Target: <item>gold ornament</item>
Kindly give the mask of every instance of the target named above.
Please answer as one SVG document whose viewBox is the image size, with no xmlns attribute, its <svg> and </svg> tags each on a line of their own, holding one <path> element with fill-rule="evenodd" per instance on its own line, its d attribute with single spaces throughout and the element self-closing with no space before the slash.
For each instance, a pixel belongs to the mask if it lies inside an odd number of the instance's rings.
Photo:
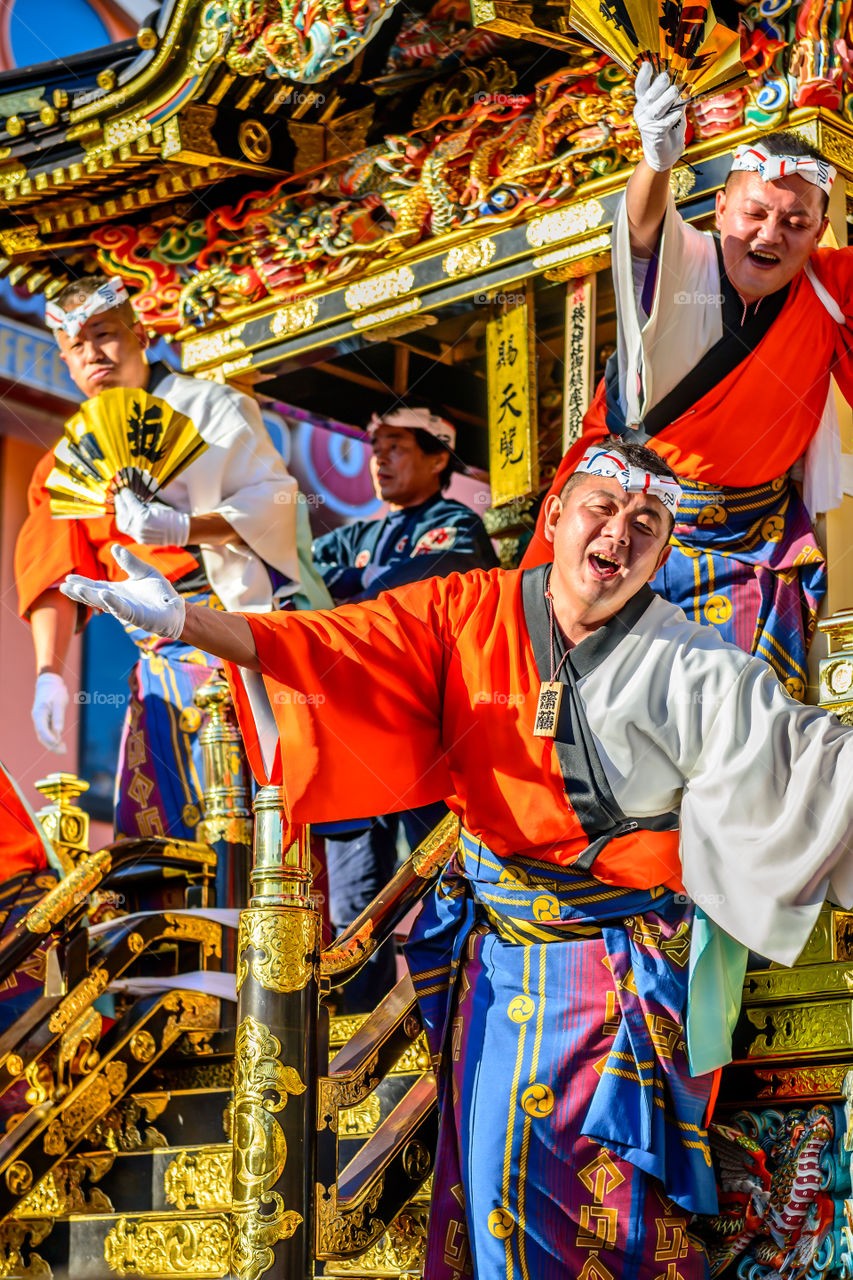
<svg viewBox="0 0 853 1280">
<path fill-rule="evenodd" d="M 230 1231 L 227 1218 L 223 1216 L 196 1219 L 186 1218 L 177 1222 L 172 1218 L 135 1220 L 121 1217 L 104 1240 L 104 1258 L 111 1271 L 123 1276 L 168 1277 L 185 1275 L 213 1280 L 227 1275 L 229 1270 Z"/>
<path fill-rule="evenodd" d="M 272 154 L 272 140 L 268 129 L 258 119 L 249 119 L 242 122 L 238 130 L 238 143 L 244 155 L 254 163 L 265 164 L 270 158 Z"/>
<path fill-rule="evenodd" d="M 252 1201 L 270 1191 L 279 1179 L 286 1164 L 287 1149 L 283 1130 L 275 1114 L 285 1107 L 288 1096 L 303 1094 L 306 1087 L 296 1070 L 280 1061 L 281 1043 L 264 1024 L 249 1016 L 242 1020 L 238 1028 L 235 1047 L 234 1124 L 234 1175 L 235 1201 Z"/>
<path fill-rule="evenodd" d="M 444 866 L 455 851 L 458 844 L 460 824 L 457 815 L 447 814 L 430 834 L 417 846 L 412 855 L 412 864 L 416 874 L 423 879 L 429 879 Z"/>
<path fill-rule="evenodd" d="M 242 1280 L 257 1280 L 273 1265 L 274 1259 L 273 1245 L 280 1240 L 292 1237 L 303 1221 L 302 1216 L 294 1210 L 286 1210 L 281 1196 L 274 1192 L 260 1198 L 260 1204 L 265 1210 L 272 1206 L 273 1212 L 261 1214 L 257 1208 L 248 1210 L 236 1205 L 231 1214 L 231 1264 L 233 1275 Z"/>
<path fill-rule="evenodd" d="M 103 993 L 109 982 L 109 972 L 104 968 L 98 967 L 78 984 L 52 1013 L 48 1025 L 50 1032 L 57 1033 L 65 1031 L 88 1006 Z"/>
<path fill-rule="evenodd" d="M 316 1196 L 318 1253 L 322 1256 L 357 1253 L 369 1247 L 384 1232 L 386 1224 L 375 1214 L 384 1188 L 384 1174 L 370 1187 L 362 1200 L 352 1208 L 344 1212 L 338 1210 L 336 1183 L 327 1188 L 317 1183 Z"/>
<path fill-rule="evenodd" d="M 109 849 L 104 849 L 83 860 L 67 875 L 38 903 L 30 910 L 24 920 L 24 925 L 30 932 L 47 933 L 91 892 L 96 888 L 111 868 L 111 853 Z"/>
<path fill-rule="evenodd" d="M 137 1061 L 144 1063 L 150 1061 L 156 1053 L 156 1043 L 151 1033 L 144 1029 L 135 1033 L 130 1042 L 130 1052 Z"/>
<path fill-rule="evenodd" d="M 524 1091 L 521 1098 L 522 1109 L 529 1115 L 533 1117 L 543 1117 L 548 1115 L 553 1111 L 555 1100 L 553 1092 L 549 1086 L 542 1084 L 533 1084 Z"/>
<path fill-rule="evenodd" d="M 249 974 L 266 990 L 284 993 L 302 990 L 312 977 L 319 940 L 320 919 L 316 913 L 294 908 L 250 908 L 241 913 L 238 940 L 237 986 L 238 993 Z M 255 955 L 249 958 L 248 951 L 254 951 Z"/>
<path fill-rule="evenodd" d="M 206 1211 L 231 1208 L 232 1150 L 225 1147 L 188 1152 L 181 1152 L 168 1166 L 164 1175 L 164 1191 L 166 1200 L 175 1205 L 182 1213 L 188 1209 L 198 1209 Z"/>
</svg>

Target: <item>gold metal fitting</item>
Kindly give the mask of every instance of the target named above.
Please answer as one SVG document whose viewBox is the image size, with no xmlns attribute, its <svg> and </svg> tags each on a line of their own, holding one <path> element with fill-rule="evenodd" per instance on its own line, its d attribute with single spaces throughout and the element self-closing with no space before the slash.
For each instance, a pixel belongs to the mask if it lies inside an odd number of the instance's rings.
<svg viewBox="0 0 853 1280">
<path fill-rule="evenodd" d="M 13 137 L 20 136 L 24 131 L 26 126 L 24 121 L 20 116 L 14 115 L 6 119 L 5 126 L 6 132 Z"/>
<path fill-rule="evenodd" d="M 281 787 L 266 786 L 259 790 L 254 800 L 255 822 L 254 863 L 250 878 L 253 891 L 249 906 L 285 905 L 309 908 L 312 877 L 310 851 L 310 833 L 307 827 L 297 828 L 296 839 L 290 842 L 292 833 L 286 821 L 283 805 L 284 793 Z"/>
<path fill-rule="evenodd" d="M 98 73 L 97 78 L 97 83 L 99 87 L 108 92 L 115 88 L 117 78 L 115 71 L 110 68 L 106 68 Z"/>
<path fill-rule="evenodd" d="M 42 123 L 48 126 L 55 124 L 58 118 L 58 113 L 55 107 L 46 104 L 40 111 L 40 119 Z"/>
<path fill-rule="evenodd" d="M 148 26 L 143 26 L 138 29 L 136 37 L 137 42 L 140 48 L 144 50 L 150 50 L 155 48 L 158 43 L 158 38 L 156 30 Z"/>
<path fill-rule="evenodd" d="M 64 874 L 68 874 L 88 851 L 89 831 L 89 817 L 77 803 L 79 796 L 89 788 L 89 784 L 73 774 L 57 772 L 35 783 L 36 787 L 50 803 L 36 813 L 47 838 L 52 842 Z"/>
</svg>

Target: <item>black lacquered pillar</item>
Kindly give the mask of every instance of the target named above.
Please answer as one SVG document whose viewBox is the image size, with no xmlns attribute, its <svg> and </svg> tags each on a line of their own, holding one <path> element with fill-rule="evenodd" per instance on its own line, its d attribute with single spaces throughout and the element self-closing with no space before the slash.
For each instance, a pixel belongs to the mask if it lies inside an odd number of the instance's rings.
<svg viewBox="0 0 853 1280">
<path fill-rule="evenodd" d="M 308 829 L 302 829 L 296 842 L 289 843 L 283 816 L 281 788 L 264 787 L 255 798 L 254 866 L 251 873 L 252 897 L 241 915 L 237 958 L 238 1022 L 235 1051 L 235 1088 L 233 1137 L 232 1276 L 255 1280 L 264 1275 L 277 1280 L 309 1280 L 313 1275 L 313 1220 L 317 1055 L 316 1047 L 318 1000 L 317 966 L 322 922 L 310 903 L 311 871 Z"/>
</svg>

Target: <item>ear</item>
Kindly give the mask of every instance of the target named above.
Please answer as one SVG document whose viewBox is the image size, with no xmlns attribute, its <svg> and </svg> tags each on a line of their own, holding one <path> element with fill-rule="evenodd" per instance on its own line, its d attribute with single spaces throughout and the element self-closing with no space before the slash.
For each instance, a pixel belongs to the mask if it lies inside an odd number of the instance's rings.
<svg viewBox="0 0 853 1280">
<path fill-rule="evenodd" d="M 430 469 L 435 476 L 439 476 L 450 461 L 450 454 L 446 449 L 434 455 L 430 455 L 432 465 Z"/>
<path fill-rule="evenodd" d="M 557 494 L 552 494 L 546 500 L 544 508 L 544 522 L 543 531 L 546 541 L 553 544 L 555 539 L 555 531 L 563 510 L 563 504 L 561 499 Z"/>
<path fill-rule="evenodd" d="M 668 560 L 672 551 L 672 544 L 667 542 L 659 555 L 654 569 L 649 576 L 648 581 L 652 580 L 660 569 Z"/>
<path fill-rule="evenodd" d="M 819 247 L 825 233 L 829 225 L 829 219 L 826 215 L 822 220 L 818 231 L 816 235 L 816 247 Z"/>
<path fill-rule="evenodd" d="M 141 321 L 137 320 L 132 329 L 133 334 L 138 340 L 143 351 L 147 350 L 149 343 L 148 335 Z"/>
<path fill-rule="evenodd" d="M 725 190 L 719 190 L 716 195 L 715 206 L 715 224 L 717 229 L 721 230 L 721 220 L 726 208 L 726 195 Z"/>
</svg>

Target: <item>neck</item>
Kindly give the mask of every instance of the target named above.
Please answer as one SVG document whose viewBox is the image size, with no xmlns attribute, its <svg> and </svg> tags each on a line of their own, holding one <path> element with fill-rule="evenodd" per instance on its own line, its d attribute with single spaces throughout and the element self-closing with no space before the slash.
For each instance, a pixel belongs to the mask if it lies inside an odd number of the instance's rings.
<svg viewBox="0 0 853 1280">
<path fill-rule="evenodd" d="M 418 507 L 439 494 L 439 488 L 435 489 L 407 501 L 398 503 L 390 502 L 387 504 L 390 512 L 395 512 Z"/>
<path fill-rule="evenodd" d="M 574 598 L 561 581 L 556 570 L 553 568 L 547 585 L 551 595 L 555 621 L 566 640 L 573 645 L 578 645 L 605 624 L 619 609 L 602 613 L 602 606 L 597 604 L 588 606 Z"/>
</svg>

